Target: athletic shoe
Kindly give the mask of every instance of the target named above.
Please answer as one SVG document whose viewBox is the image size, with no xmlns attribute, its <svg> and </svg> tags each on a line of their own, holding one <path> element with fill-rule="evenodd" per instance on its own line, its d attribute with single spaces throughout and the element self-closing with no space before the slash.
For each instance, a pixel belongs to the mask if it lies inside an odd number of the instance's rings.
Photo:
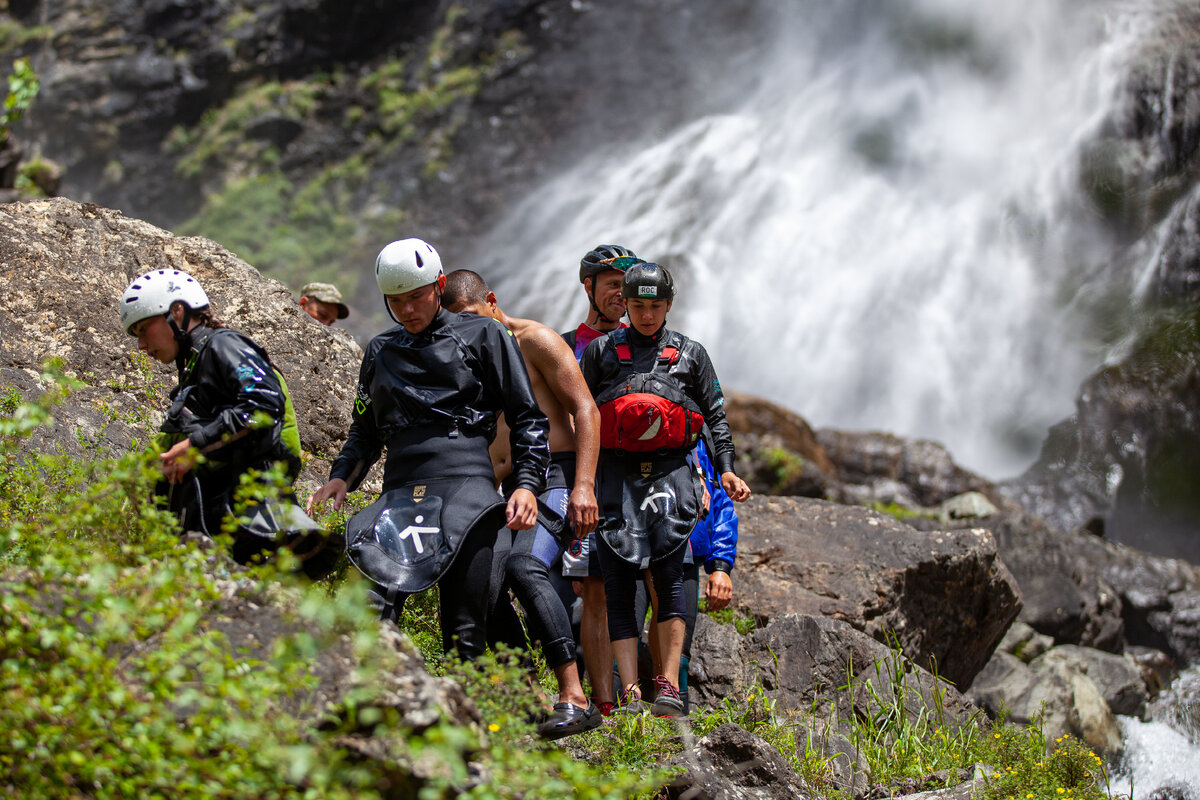
<svg viewBox="0 0 1200 800">
<path fill-rule="evenodd" d="M 629 715 L 638 715 L 644 712 L 647 708 L 647 704 L 641 699 L 640 692 L 636 687 L 632 687 L 622 692 L 619 704 L 613 711 L 614 714 Z"/>
<path fill-rule="evenodd" d="M 537 732 L 543 739 L 554 740 L 597 728 L 602 724 L 603 718 L 601 713 L 594 703 L 589 702 L 586 709 L 568 702 L 560 702 L 553 705 L 553 711 L 546 720 L 537 726 Z"/>
<path fill-rule="evenodd" d="M 686 716 L 679 691 L 665 676 L 659 675 L 654 678 L 654 683 L 657 690 L 656 698 L 650 712 L 656 717 L 672 718 Z"/>
</svg>

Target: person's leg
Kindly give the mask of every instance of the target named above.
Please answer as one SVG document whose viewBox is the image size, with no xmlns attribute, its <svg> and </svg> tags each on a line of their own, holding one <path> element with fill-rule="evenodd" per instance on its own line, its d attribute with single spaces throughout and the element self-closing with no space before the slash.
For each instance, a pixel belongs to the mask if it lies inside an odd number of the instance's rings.
<svg viewBox="0 0 1200 800">
<path fill-rule="evenodd" d="M 557 550 L 557 543 L 546 530 L 539 526 L 529 530 L 515 532 L 511 551 L 509 555 L 506 576 L 525 612 L 535 641 L 540 642 L 547 665 L 554 670 L 559 682 L 559 701 L 586 708 L 588 702 L 581 685 L 575 665 L 575 643 L 571 633 L 570 619 L 551 583 L 549 569 Z"/>
<path fill-rule="evenodd" d="M 469 531 L 451 565 L 438 582 L 440 593 L 440 613 L 443 647 L 448 654 L 453 648 L 463 660 L 472 660 L 483 654 L 486 645 L 488 613 L 493 594 L 493 549 L 498 529 L 504 524 L 502 514 L 491 513 L 485 516 Z"/>
<path fill-rule="evenodd" d="M 653 710 L 657 716 L 681 716 L 684 709 L 679 696 L 678 674 L 686 631 L 682 573 L 682 554 L 673 555 L 651 565 L 654 589 L 653 599 L 657 600 L 655 616 L 659 624 L 659 642 L 663 672 L 654 678 L 658 691 Z"/>
<path fill-rule="evenodd" d="M 588 576 L 582 580 L 583 615 L 581 622 L 581 639 L 586 669 L 593 693 L 598 703 L 614 703 L 615 699 L 610 679 L 613 662 L 613 654 L 609 637 L 606 594 L 604 579 L 598 576 Z"/>
<path fill-rule="evenodd" d="M 622 701 L 635 698 L 640 699 L 640 690 L 637 684 L 637 650 L 638 628 L 633 610 L 637 572 L 637 568 L 621 559 L 611 550 L 601 537 L 597 537 L 601 566 L 604 573 L 604 585 L 608 623 L 608 631 L 613 655 L 616 659 L 622 693 Z"/>
<path fill-rule="evenodd" d="M 685 563 L 683 569 L 683 596 L 685 615 L 685 632 L 679 670 L 678 687 L 685 715 L 690 713 L 690 702 L 688 690 L 688 678 L 692 641 L 697 621 L 698 609 L 699 565 L 695 563 Z"/>
</svg>

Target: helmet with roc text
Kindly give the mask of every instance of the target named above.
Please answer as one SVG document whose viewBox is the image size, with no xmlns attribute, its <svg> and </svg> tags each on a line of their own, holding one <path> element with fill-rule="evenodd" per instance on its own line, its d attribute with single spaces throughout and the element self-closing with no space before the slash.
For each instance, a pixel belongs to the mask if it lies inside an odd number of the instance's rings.
<svg viewBox="0 0 1200 800">
<path fill-rule="evenodd" d="M 631 250 L 619 245 L 599 245 L 584 256 L 580 261 L 579 280 L 581 284 L 589 277 L 594 279 L 599 273 L 611 270 L 617 270 L 623 272 L 631 265 L 643 262 Z"/>
<path fill-rule="evenodd" d="M 385 295 L 398 295 L 434 283 L 443 272 L 441 259 L 436 250 L 425 241 L 415 238 L 410 238 L 392 242 L 381 250 L 376 261 L 375 270 L 377 283 L 381 292 Z"/>
<path fill-rule="evenodd" d="M 672 300 L 675 295 L 675 288 L 671 274 L 663 265 L 650 262 L 643 262 L 627 268 L 623 276 L 621 295 L 627 299 L 657 299 Z"/>
<path fill-rule="evenodd" d="M 209 300 L 203 288 L 191 275 L 174 269 L 160 269 L 143 274 L 130 283 L 122 296 L 119 309 L 121 324 L 128 334 L 133 335 L 132 328 L 139 322 L 150 317 L 167 315 L 175 302 L 182 302 L 193 311 L 203 309 L 209 305 Z"/>
</svg>

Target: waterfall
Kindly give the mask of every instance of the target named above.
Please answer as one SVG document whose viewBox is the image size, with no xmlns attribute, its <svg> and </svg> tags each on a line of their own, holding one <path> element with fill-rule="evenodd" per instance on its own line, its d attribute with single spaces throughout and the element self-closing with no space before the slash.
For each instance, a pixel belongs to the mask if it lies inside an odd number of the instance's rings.
<svg viewBox="0 0 1200 800">
<path fill-rule="evenodd" d="M 1200 788 L 1200 668 L 1193 667 L 1183 671 L 1157 701 L 1151 705 L 1151 720 L 1143 721 L 1128 717 L 1119 718 L 1126 749 L 1121 767 L 1113 777 L 1111 789 L 1113 793 L 1129 796 L 1134 800 L 1150 800 L 1169 797 L 1192 798 Z"/>
<path fill-rule="evenodd" d="M 673 269 L 680 292 L 668 323 L 706 345 L 725 386 L 763 396 L 798 412 L 818 427 L 883 430 L 942 442 L 962 464 L 995 479 L 1018 472 L 1033 459 L 1049 425 L 1069 415 L 1080 380 L 1103 359 L 1085 311 L 1094 281 L 1110 281 L 1117 248 L 1081 195 L 1078 170 L 1081 145 L 1096 131 L 1114 97 L 1122 56 L 1137 38 L 1146 3 L 1028 0 L 986 5 L 969 0 L 797 1 L 778 11 L 775 40 L 734 59 L 745 85 L 737 101 L 635 141 L 620 141 L 571 165 L 533 191 L 483 237 L 473 255 L 507 310 L 566 330 L 582 320 L 588 306 L 576 278 L 579 257 L 598 243 L 620 243 Z M 663 89 L 703 93 L 704 86 Z"/>
</svg>

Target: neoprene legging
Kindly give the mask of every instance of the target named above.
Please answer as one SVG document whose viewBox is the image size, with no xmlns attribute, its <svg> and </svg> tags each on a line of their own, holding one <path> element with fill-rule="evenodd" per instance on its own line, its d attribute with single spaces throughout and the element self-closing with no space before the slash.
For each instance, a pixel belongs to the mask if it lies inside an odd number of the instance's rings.
<svg viewBox="0 0 1200 800">
<path fill-rule="evenodd" d="M 616 641 L 639 637 L 640 629 L 635 612 L 636 586 L 639 568 L 618 557 L 600 535 L 596 537 L 604 579 L 610 641 Z M 668 556 L 650 565 L 650 573 L 659 600 L 658 619 L 660 623 L 675 617 L 687 619 L 683 589 L 683 562 L 687 546 L 681 546 Z"/>
</svg>

